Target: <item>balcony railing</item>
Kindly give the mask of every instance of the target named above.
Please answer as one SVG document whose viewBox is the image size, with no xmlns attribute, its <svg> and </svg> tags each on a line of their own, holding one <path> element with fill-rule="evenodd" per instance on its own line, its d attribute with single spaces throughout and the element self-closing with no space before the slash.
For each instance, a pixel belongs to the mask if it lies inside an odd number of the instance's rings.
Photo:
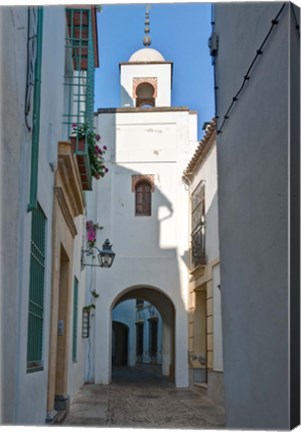
<svg viewBox="0 0 301 432">
<path fill-rule="evenodd" d="M 192 270 L 199 266 L 203 266 L 206 265 L 206 261 L 205 238 L 205 226 L 201 227 L 191 235 L 190 266 Z"/>
<path fill-rule="evenodd" d="M 64 123 L 67 127 L 67 134 L 71 137 L 73 124 L 80 125 L 87 125 L 92 131 L 94 127 L 94 85 L 95 63 L 95 30 L 93 30 L 93 7 L 81 8 L 66 8 L 67 31 L 66 38 L 66 51 L 71 59 L 72 66 L 65 75 L 65 85 L 68 89 L 69 101 L 67 113 L 63 115 L 64 119 Z M 73 150 L 76 155 L 80 173 L 83 190 L 92 190 L 92 180 L 87 141 L 78 139 L 78 137 L 73 137 L 72 142 Z"/>
</svg>

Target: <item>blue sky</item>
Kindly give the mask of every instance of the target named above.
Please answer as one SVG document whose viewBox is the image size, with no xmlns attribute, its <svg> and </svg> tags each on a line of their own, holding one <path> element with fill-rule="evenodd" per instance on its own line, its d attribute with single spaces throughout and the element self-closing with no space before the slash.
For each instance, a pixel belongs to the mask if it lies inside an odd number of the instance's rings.
<svg viewBox="0 0 301 432">
<path fill-rule="evenodd" d="M 211 31 L 211 5 L 207 3 L 152 4 L 150 11 L 150 35 L 152 39 L 151 47 L 160 51 L 166 60 L 174 63 L 173 72 L 172 106 L 187 106 L 192 110 L 198 111 L 199 119 L 199 125 L 198 138 L 203 136 L 202 126 L 205 121 L 210 121 L 214 115 L 213 69 L 208 47 L 208 41 Z M 141 4 L 129 5 L 103 5 L 102 12 L 98 14 L 100 68 L 96 70 L 95 101 L 95 108 L 120 107 L 119 67 L 119 63 L 128 61 L 133 52 L 143 47 L 145 11 L 145 5 Z"/>
</svg>

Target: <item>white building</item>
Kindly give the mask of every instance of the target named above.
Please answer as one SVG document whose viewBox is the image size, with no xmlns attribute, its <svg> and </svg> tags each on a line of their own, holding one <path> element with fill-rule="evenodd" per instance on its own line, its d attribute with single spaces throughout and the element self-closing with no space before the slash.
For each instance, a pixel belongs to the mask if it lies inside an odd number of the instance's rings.
<svg viewBox="0 0 301 432">
<path fill-rule="evenodd" d="M 206 126 L 205 133 L 187 167 L 184 172 L 184 178 L 189 186 L 190 198 L 190 215 L 191 250 L 189 292 L 189 359 L 191 384 L 197 385 L 202 388 L 211 399 L 223 405 L 223 364 L 221 308 L 220 271 L 220 261 L 218 227 L 217 153 L 216 144 L 215 119 Z"/>
<path fill-rule="evenodd" d="M 187 227 L 189 222 L 189 197 L 181 176 L 197 145 L 197 114 L 184 107 L 171 107 L 172 62 L 166 61 L 161 53 L 154 49 L 146 47 L 134 53 L 128 62 L 120 63 L 120 78 L 121 108 L 97 110 L 95 124 L 103 142 L 108 148 L 106 165 L 109 169 L 109 175 L 96 185 L 88 199 L 88 217 L 104 226 L 101 237 L 110 239 L 116 256 L 113 267 L 109 270 L 94 269 L 93 284 L 100 296 L 96 303 L 94 322 L 93 361 L 90 369 L 94 369 L 95 383 L 109 383 L 111 379 L 112 345 L 112 312 L 117 303 L 130 299 L 141 299 L 154 305 L 161 315 L 163 324 L 162 337 L 162 374 L 174 377 L 176 387 L 185 387 L 189 385 L 188 372 L 188 256 L 189 244 Z"/>
<path fill-rule="evenodd" d="M 300 369 L 300 282 L 300 169 L 300 52 L 299 9 L 291 3 L 262 3 L 215 4 L 214 24 L 210 50 L 215 57 L 217 116 L 217 146 L 222 307 L 225 408 L 227 429 L 290 429 L 300 424 L 300 381 L 298 377 Z"/>
<path fill-rule="evenodd" d="M 89 90 L 93 99 L 93 80 L 94 68 L 99 63 L 96 34 L 96 7 L 67 8 L 63 6 L 50 7 L 0 7 L 1 86 L 1 286 L 1 424 L 40 425 L 57 420 L 68 408 L 69 402 L 84 381 L 84 341 L 81 336 L 81 309 L 85 302 L 85 275 L 80 270 L 80 253 L 82 242 L 84 205 L 83 192 L 85 188 L 79 166 L 78 152 L 73 153 L 69 139 L 71 122 L 81 121 L 78 109 L 77 82 Z M 89 71 L 85 62 L 77 63 L 78 57 L 75 48 L 85 43 L 85 59 L 89 58 Z M 79 105 L 85 116 L 93 117 L 93 109 L 84 96 Z M 79 156 L 85 160 L 89 157 L 86 150 Z M 82 25 L 79 33 L 78 20 L 80 16 Z M 86 173 L 91 181 L 90 173 Z"/>
</svg>

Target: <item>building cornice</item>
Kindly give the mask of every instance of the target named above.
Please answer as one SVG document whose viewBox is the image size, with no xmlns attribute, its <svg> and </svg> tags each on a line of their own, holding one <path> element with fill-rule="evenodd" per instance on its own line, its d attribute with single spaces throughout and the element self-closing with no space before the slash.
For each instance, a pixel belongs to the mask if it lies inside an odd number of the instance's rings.
<svg viewBox="0 0 301 432">
<path fill-rule="evenodd" d="M 178 112 L 185 111 L 190 113 L 188 114 L 197 114 L 197 111 L 191 110 L 187 107 L 183 106 L 184 107 L 150 107 L 144 108 L 136 107 L 132 107 L 110 108 L 99 108 L 96 113 L 93 114 L 96 115 L 101 114 L 130 113 L 142 113 L 167 112 Z"/>
<path fill-rule="evenodd" d="M 64 203 L 66 203 L 69 212 L 72 218 L 84 213 L 84 202 L 79 171 L 76 159 L 73 153 L 71 143 L 62 141 L 58 143 L 58 168 L 56 173 L 55 188 L 61 189 L 64 196 Z"/>
<path fill-rule="evenodd" d="M 171 75 L 171 89 L 173 86 L 173 62 L 169 61 L 142 61 L 139 62 L 120 62 L 119 65 L 119 71 L 121 70 L 121 66 L 143 65 L 170 65 L 171 69 L 170 71 Z"/>
<path fill-rule="evenodd" d="M 171 65 L 172 68 L 173 66 L 173 62 L 169 61 L 141 61 L 137 62 L 131 61 L 133 62 L 121 62 L 119 63 L 119 67 L 123 66 L 140 65 L 150 65 L 155 64 L 153 65 L 163 64 L 161 65 L 167 64 Z"/>
<path fill-rule="evenodd" d="M 68 226 L 73 237 L 74 238 L 77 234 L 77 230 L 72 216 L 62 187 L 54 187 L 54 190 L 60 207 L 66 223 Z"/>
<path fill-rule="evenodd" d="M 215 142 L 216 136 L 216 121 L 214 117 L 208 126 L 207 125 L 206 131 L 204 136 L 200 142 L 195 152 L 187 166 L 187 167 L 183 173 L 183 179 L 188 183 L 192 180 L 197 168 L 200 166 L 208 154 Z"/>
</svg>

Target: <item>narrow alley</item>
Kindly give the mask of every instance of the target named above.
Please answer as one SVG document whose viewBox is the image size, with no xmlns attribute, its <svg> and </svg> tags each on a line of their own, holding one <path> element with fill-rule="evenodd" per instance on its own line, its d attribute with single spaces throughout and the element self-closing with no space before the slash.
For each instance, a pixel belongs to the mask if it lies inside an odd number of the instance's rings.
<svg viewBox="0 0 301 432">
<path fill-rule="evenodd" d="M 79 425 L 84 426 L 123 427 L 158 428 L 176 428 L 195 429 L 222 428 L 224 424 L 224 412 L 222 408 L 211 401 L 197 390 L 187 389 L 177 389 L 169 379 L 158 374 L 155 367 L 144 365 L 134 367 L 120 367 L 113 369 L 112 385 L 87 385 L 83 386 L 71 404 L 70 411 L 63 424 L 65 426 Z"/>
</svg>

